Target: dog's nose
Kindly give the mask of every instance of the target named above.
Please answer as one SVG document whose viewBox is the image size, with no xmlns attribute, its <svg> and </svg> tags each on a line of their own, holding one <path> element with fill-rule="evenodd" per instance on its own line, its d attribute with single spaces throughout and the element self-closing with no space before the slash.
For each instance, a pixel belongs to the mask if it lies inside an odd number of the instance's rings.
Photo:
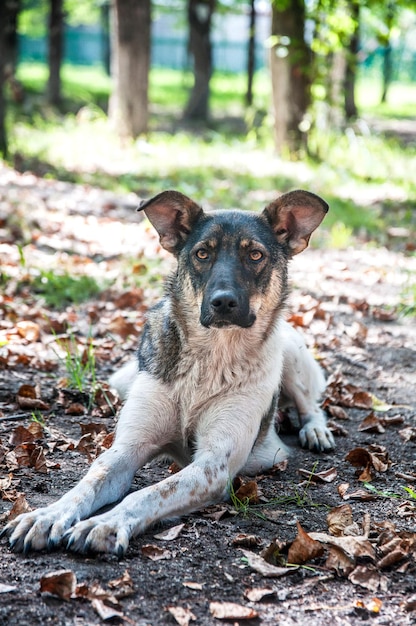
<svg viewBox="0 0 416 626">
<path fill-rule="evenodd" d="M 215 312 L 220 314 L 224 314 L 231 313 L 238 305 L 237 297 L 233 292 L 224 290 L 219 290 L 213 293 L 211 297 L 210 303 Z"/>
</svg>

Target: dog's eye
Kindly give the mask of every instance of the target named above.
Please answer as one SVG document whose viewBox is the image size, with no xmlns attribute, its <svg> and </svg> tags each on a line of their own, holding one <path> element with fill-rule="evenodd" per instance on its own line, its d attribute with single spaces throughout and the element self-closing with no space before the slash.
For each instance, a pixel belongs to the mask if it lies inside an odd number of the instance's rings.
<svg viewBox="0 0 416 626">
<path fill-rule="evenodd" d="M 249 253 L 249 257 L 251 261 L 258 262 L 262 260 L 264 255 L 263 254 L 260 250 L 251 250 Z"/>
<path fill-rule="evenodd" d="M 209 257 L 209 253 L 205 248 L 201 248 L 197 250 L 196 250 L 195 254 L 198 259 L 201 260 L 207 260 Z"/>
</svg>

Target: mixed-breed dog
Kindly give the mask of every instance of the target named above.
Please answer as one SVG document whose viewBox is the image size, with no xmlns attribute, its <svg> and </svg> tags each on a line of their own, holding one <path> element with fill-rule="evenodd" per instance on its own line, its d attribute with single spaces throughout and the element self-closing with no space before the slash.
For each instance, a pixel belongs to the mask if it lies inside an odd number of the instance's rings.
<svg viewBox="0 0 416 626">
<path fill-rule="evenodd" d="M 312 193 L 298 190 L 281 195 L 259 214 L 233 210 L 206 212 L 192 200 L 177 191 L 164 191 L 140 206 L 159 234 L 161 245 L 177 258 L 177 269 L 167 280 L 164 297 L 148 313 L 136 359 L 122 368 L 109 380 L 125 401 L 119 417 L 113 445 L 96 459 L 80 482 L 56 502 L 13 519 L 2 531 L 15 551 L 50 549 L 61 545 L 78 552 L 107 552 L 124 555 L 130 540 L 159 520 L 182 515 L 225 498 L 233 478 L 239 473 L 258 474 L 287 458 L 289 451 L 276 432 L 276 412 L 283 407 L 295 406 L 299 419 L 301 445 L 318 452 L 334 449 L 334 440 L 318 402 L 326 383 L 321 370 L 307 349 L 302 338 L 284 319 L 288 291 L 287 272 L 289 258 L 305 249 L 313 231 L 319 226 L 328 209 L 326 202 Z M 139 468 L 160 455 L 172 458 L 182 469 L 157 483 L 130 493 L 133 477 Z"/>
</svg>

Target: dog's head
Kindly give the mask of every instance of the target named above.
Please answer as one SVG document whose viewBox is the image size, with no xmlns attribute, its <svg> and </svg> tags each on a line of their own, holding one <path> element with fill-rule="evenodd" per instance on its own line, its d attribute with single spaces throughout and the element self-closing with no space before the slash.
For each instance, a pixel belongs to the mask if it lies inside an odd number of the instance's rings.
<svg viewBox="0 0 416 626">
<path fill-rule="evenodd" d="M 314 194 L 298 189 L 280 196 L 259 214 L 241 211 L 216 211 L 207 213 L 191 199 L 176 191 L 165 191 L 140 205 L 139 210 L 143 210 L 159 234 L 161 245 L 178 258 L 179 272 L 184 284 L 190 285 L 193 293 L 192 303 L 184 302 L 188 307 L 194 303 L 198 306 L 200 323 L 206 327 L 251 327 L 262 310 L 274 311 L 282 306 L 287 290 L 286 268 L 288 259 L 307 247 L 311 234 L 320 224 L 328 209 L 326 202 Z M 186 300 L 186 292 L 181 295 Z"/>
</svg>

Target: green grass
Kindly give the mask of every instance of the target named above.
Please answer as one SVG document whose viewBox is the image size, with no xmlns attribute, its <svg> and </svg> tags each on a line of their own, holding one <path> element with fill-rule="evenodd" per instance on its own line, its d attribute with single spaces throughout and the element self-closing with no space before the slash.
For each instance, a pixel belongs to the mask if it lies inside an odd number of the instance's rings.
<svg viewBox="0 0 416 626">
<path fill-rule="evenodd" d="M 69 304 L 78 304 L 94 297 L 102 290 L 95 279 L 89 276 L 83 275 L 78 277 L 74 277 L 67 273 L 58 274 L 50 270 L 43 270 L 31 281 L 31 286 L 34 292 L 39 295 L 44 299 L 47 306 L 56 309 L 63 309 Z"/>
</svg>

